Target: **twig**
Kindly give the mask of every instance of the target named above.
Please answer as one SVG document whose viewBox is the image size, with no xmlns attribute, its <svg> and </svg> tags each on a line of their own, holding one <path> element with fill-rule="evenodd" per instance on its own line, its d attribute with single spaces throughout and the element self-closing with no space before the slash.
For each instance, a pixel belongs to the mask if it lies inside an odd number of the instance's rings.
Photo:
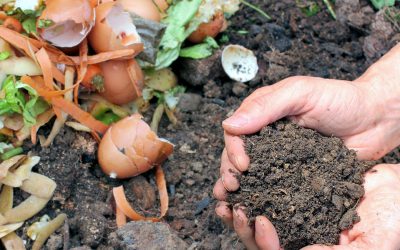
<svg viewBox="0 0 400 250">
<path fill-rule="evenodd" d="M 328 0 L 323 0 L 323 1 L 327 7 L 329 12 L 331 15 L 335 20 L 337 19 L 336 14 L 330 1 Z"/>
<path fill-rule="evenodd" d="M 271 17 L 261 9 L 258 7 L 250 3 L 245 0 L 240 0 L 240 2 L 247 6 L 251 8 L 263 16 L 270 21 Z"/>
</svg>

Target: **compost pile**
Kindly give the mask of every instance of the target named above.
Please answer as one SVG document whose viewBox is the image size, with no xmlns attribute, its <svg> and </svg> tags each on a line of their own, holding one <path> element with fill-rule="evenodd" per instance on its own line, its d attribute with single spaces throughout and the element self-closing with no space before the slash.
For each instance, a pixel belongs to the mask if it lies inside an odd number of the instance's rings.
<svg viewBox="0 0 400 250">
<path fill-rule="evenodd" d="M 261 133 L 245 137 L 246 150 L 251 160 L 249 170 L 240 177 L 240 190 L 230 195 L 228 200 L 232 204 L 240 204 L 247 208 L 247 214 L 252 222 L 257 215 L 266 215 L 276 227 L 282 246 L 286 249 L 297 249 L 312 244 L 338 244 L 339 234 L 342 230 L 350 228 L 354 222 L 359 220 L 355 209 L 364 192 L 362 184 L 363 180 L 363 173 L 368 169 L 368 164 L 357 160 L 355 152 L 347 149 L 339 138 L 326 137 L 313 130 L 300 127 L 287 121 L 278 121 L 262 129 Z"/>
</svg>

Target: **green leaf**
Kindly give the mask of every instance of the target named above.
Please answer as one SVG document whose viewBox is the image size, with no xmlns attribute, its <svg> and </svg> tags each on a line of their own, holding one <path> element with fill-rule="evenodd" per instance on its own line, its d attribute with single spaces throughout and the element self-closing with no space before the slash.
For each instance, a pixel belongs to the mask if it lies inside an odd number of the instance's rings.
<svg viewBox="0 0 400 250">
<path fill-rule="evenodd" d="M 54 26 L 54 21 L 49 19 L 39 19 L 38 24 L 38 28 L 47 28 L 52 26 L 53 24 Z"/>
<path fill-rule="evenodd" d="M 22 22 L 22 26 L 26 33 L 30 34 L 31 33 L 35 34 L 37 33 L 36 26 L 36 19 L 35 17 L 31 17 L 26 19 Z"/>
<path fill-rule="evenodd" d="M 96 117 L 96 119 L 102 122 L 107 125 L 109 125 L 118 121 L 122 118 L 120 117 L 112 112 L 113 111 L 108 111 Z"/>
<path fill-rule="evenodd" d="M 373 5 L 376 9 L 381 9 L 385 7 L 394 6 L 395 2 L 395 0 L 370 0 Z"/>
<path fill-rule="evenodd" d="M 196 59 L 201 59 L 206 58 L 212 55 L 215 49 L 219 48 L 219 46 L 215 40 L 211 37 L 207 37 L 204 43 L 198 44 L 191 47 L 188 47 L 180 50 L 180 57 Z"/>
<path fill-rule="evenodd" d="M 31 126 L 35 124 L 37 115 L 41 114 L 49 108 L 49 105 L 42 99 L 38 95 L 36 91 L 31 87 L 21 82 L 15 80 L 14 76 L 8 76 L 5 80 L 2 87 L 2 92 L 6 97 L 0 100 L 0 115 L 8 115 L 16 113 L 22 115 L 26 125 Z"/>
<path fill-rule="evenodd" d="M 8 59 L 11 55 L 12 54 L 8 51 L 2 51 L 4 52 L 0 52 L 0 61 L 2 61 Z"/>
<path fill-rule="evenodd" d="M 189 29 L 187 26 L 188 24 L 193 18 L 197 12 L 203 0 L 182 0 L 171 6 L 168 10 L 168 15 L 162 22 L 166 24 L 167 26 L 165 33 L 160 43 L 159 50 L 157 56 L 156 65 L 156 69 L 160 69 L 165 68 L 171 65 L 179 56 L 179 52 L 181 48 L 182 44 L 185 40 L 200 24 L 196 25 L 191 25 Z"/>
</svg>

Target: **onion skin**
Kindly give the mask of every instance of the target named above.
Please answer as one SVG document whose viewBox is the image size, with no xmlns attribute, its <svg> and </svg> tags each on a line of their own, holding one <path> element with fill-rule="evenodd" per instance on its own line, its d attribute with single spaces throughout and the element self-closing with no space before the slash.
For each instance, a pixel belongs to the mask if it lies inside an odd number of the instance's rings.
<svg viewBox="0 0 400 250">
<path fill-rule="evenodd" d="M 101 70 L 103 72 L 104 82 L 104 91 L 99 94 L 109 101 L 115 104 L 120 105 L 126 104 L 136 99 L 141 96 L 141 91 L 144 85 L 144 76 L 142 71 L 139 65 L 134 59 L 128 60 L 112 60 L 104 62 L 100 64 Z"/>
<path fill-rule="evenodd" d="M 112 51 L 124 49 L 134 49 L 136 53 L 134 54 L 136 55 L 143 51 L 143 44 L 140 42 L 125 46 L 122 43 L 121 39 L 119 39 L 112 29 L 105 20 L 109 13 L 116 3 L 112 1 L 110 2 L 106 2 L 98 5 L 95 10 L 96 16 L 96 22 L 92 30 L 88 35 L 88 39 L 91 46 L 95 51 L 97 53 L 107 52 Z M 136 40 L 140 41 L 139 36 Z"/>
<path fill-rule="evenodd" d="M 201 23 L 197 30 L 192 33 L 188 38 L 189 41 L 193 43 L 202 43 L 207 36 L 215 38 L 223 29 L 226 21 L 222 12 L 217 12 L 211 21 L 207 23 Z"/>
<path fill-rule="evenodd" d="M 155 165 L 162 164 L 173 151 L 173 145 L 167 141 L 159 139 L 146 123 L 142 120 L 140 115 L 135 114 L 121 120 L 110 127 L 104 136 L 99 146 L 98 155 L 99 163 L 102 169 L 107 175 L 121 179 L 133 177 L 143 173 L 151 169 Z"/>
</svg>

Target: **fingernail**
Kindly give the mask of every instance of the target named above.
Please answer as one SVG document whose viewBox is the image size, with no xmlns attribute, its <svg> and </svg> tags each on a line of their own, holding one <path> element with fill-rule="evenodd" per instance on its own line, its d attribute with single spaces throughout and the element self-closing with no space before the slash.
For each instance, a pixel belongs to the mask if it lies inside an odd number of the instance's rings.
<svg viewBox="0 0 400 250">
<path fill-rule="evenodd" d="M 238 115 L 234 115 L 223 121 L 223 125 L 226 126 L 237 128 L 241 127 L 249 123 L 249 120 L 247 116 L 240 114 L 236 114 Z"/>
</svg>

